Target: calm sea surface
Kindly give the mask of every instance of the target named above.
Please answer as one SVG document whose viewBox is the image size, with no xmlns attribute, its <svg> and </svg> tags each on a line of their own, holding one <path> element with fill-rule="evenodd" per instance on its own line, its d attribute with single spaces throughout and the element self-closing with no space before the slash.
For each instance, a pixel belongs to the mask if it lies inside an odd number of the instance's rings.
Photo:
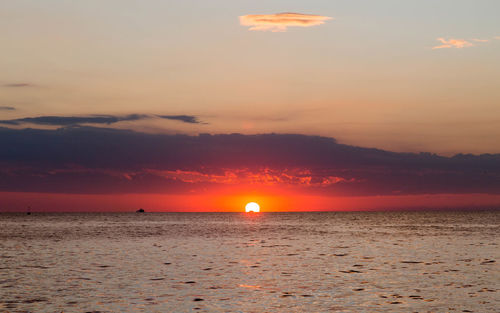
<svg viewBox="0 0 500 313">
<path fill-rule="evenodd" d="M 500 211 L 483 212 L 329 213 L 264 213 L 252 215 L 225 213 L 65 214 L 0 214 L 0 312 L 283 312 L 500 312 Z"/>
</svg>

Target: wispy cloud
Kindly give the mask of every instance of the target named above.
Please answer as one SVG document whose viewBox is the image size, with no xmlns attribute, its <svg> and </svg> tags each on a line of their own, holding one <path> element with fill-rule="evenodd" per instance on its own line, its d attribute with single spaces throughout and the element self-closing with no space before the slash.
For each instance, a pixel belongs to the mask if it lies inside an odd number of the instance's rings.
<svg viewBox="0 0 500 313">
<path fill-rule="evenodd" d="M 447 40 L 443 38 L 438 38 L 436 39 L 442 43 L 443 44 L 433 47 L 432 49 L 456 48 L 460 49 L 462 48 L 471 47 L 475 45 L 469 41 L 462 39 L 449 39 Z"/>
<path fill-rule="evenodd" d="M 471 39 L 476 42 L 483 43 L 490 42 L 490 40 L 488 39 L 482 39 L 474 38 L 476 39 Z"/>
<path fill-rule="evenodd" d="M 455 48 L 459 49 L 464 48 L 477 46 L 475 45 L 480 44 L 485 44 L 490 42 L 494 39 L 500 39 L 500 36 L 496 36 L 489 39 L 481 38 L 474 38 L 469 40 L 463 39 L 453 39 L 455 38 L 446 39 L 441 37 L 436 39 L 437 41 L 441 42 L 441 44 L 433 47 L 432 50 L 438 49 Z"/>
<path fill-rule="evenodd" d="M 196 116 L 186 115 L 158 115 L 158 117 L 165 119 L 182 121 L 183 122 L 188 123 L 199 124 L 201 123 Z"/>
<path fill-rule="evenodd" d="M 308 27 L 320 25 L 325 23 L 325 21 L 333 19 L 331 17 L 316 15 L 297 13 L 280 13 L 276 14 L 269 14 L 249 15 L 239 16 L 241 26 L 250 26 L 249 30 L 256 31 L 285 32 L 288 27 Z"/>
<path fill-rule="evenodd" d="M 24 83 L 9 83 L 1 85 L 4 87 L 11 88 L 16 88 L 31 87 L 35 87 L 36 85 L 30 83 L 26 83 L 22 82 Z"/>
<path fill-rule="evenodd" d="M 65 126 L 85 124 L 105 124 L 109 125 L 124 121 L 134 121 L 153 118 L 157 117 L 165 119 L 175 120 L 187 123 L 201 123 L 196 116 L 184 115 L 157 115 L 159 116 L 143 114 L 132 114 L 121 116 L 109 115 L 99 115 L 77 116 L 48 116 L 30 117 L 7 120 L 0 120 L 0 124 L 11 125 L 31 124 L 57 126 Z"/>
<path fill-rule="evenodd" d="M 13 108 L 15 107 L 8 106 L 0 106 L 0 110 L 12 111 L 17 109 Z"/>
<path fill-rule="evenodd" d="M 122 121 L 131 121 L 143 119 L 149 117 L 146 115 L 133 114 L 131 115 L 122 116 L 102 115 L 80 116 L 49 116 L 29 117 L 17 119 L 7 120 L 0 120 L 0 124 L 14 125 L 18 125 L 27 123 L 41 125 L 66 126 L 72 125 L 85 124 L 111 124 L 116 123 Z"/>
<path fill-rule="evenodd" d="M 355 178 L 346 179 L 342 177 L 323 175 L 323 176 L 315 174 L 310 170 L 304 169 L 274 169 L 265 167 L 265 168 L 250 169 L 246 168 L 240 169 L 221 169 L 215 173 L 207 173 L 197 170 L 186 171 L 182 170 L 164 170 L 144 169 L 144 171 L 150 174 L 186 183 L 207 183 L 230 184 L 252 184 L 275 185 L 299 185 L 307 187 L 327 187 L 341 183 L 352 183 L 357 182 Z"/>
</svg>

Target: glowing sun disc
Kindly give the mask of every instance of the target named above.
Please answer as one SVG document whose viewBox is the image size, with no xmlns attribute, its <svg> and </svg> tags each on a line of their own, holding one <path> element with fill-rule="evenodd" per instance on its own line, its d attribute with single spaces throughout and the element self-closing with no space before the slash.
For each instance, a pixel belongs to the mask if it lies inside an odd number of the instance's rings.
<svg viewBox="0 0 500 313">
<path fill-rule="evenodd" d="M 253 202 L 249 202 L 251 203 L 246 204 L 245 209 L 246 212 L 260 212 L 260 207 L 257 203 Z"/>
</svg>

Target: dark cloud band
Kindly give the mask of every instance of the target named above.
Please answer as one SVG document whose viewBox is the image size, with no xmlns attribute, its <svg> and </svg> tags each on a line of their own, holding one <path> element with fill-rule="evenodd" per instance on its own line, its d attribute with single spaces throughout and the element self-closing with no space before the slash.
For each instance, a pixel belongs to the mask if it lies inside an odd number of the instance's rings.
<svg viewBox="0 0 500 313">
<path fill-rule="evenodd" d="M 397 195 L 451 193 L 481 193 L 500 194 L 500 154 L 442 156 L 426 153 L 397 153 L 340 144 L 331 138 L 312 136 L 276 134 L 250 135 L 202 135 L 196 136 L 147 134 L 133 131 L 87 127 L 67 127 L 56 130 L 18 129 L 0 128 L 0 191 L 21 191 L 87 193 L 169 193 L 190 192 L 220 186 L 251 184 L 279 186 L 290 188 L 306 188 L 312 192 L 338 196 L 357 195 Z"/>
<path fill-rule="evenodd" d="M 0 124 L 9 125 L 35 124 L 36 125 L 66 126 L 85 124 L 106 124 L 108 125 L 124 121 L 134 121 L 153 118 L 155 116 L 143 114 L 131 114 L 123 116 L 105 115 L 74 116 L 47 116 L 31 117 L 8 120 L 0 120 Z M 164 119 L 175 120 L 187 123 L 201 123 L 196 116 L 182 115 L 164 115 L 159 117 Z"/>
<path fill-rule="evenodd" d="M 35 87 L 35 85 L 30 83 L 6 83 L 8 84 L 4 84 L 3 87 L 12 88 L 16 88 L 31 87 Z"/>
<path fill-rule="evenodd" d="M 196 124 L 201 123 L 196 116 L 184 115 L 158 115 L 158 117 L 165 119 L 183 121 L 181 122 L 190 123 Z"/>
</svg>

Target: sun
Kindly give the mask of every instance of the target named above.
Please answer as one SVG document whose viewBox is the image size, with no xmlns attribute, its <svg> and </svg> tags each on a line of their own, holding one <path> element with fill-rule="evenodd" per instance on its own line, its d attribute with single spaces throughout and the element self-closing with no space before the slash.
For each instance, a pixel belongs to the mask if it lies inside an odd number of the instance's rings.
<svg viewBox="0 0 500 313">
<path fill-rule="evenodd" d="M 248 214 L 248 212 L 260 212 L 260 208 L 259 204 L 258 204 L 254 202 L 250 202 L 245 205 L 245 210 Z"/>
</svg>

